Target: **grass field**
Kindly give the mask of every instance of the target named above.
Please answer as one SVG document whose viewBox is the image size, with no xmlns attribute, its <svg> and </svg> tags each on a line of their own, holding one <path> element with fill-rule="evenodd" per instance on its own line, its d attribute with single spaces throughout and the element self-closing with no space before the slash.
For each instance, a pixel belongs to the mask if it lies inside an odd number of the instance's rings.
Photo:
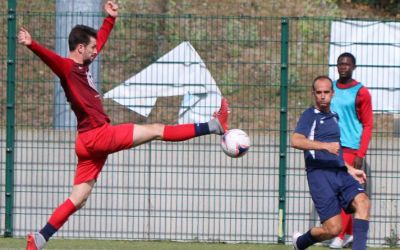
<svg viewBox="0 0 400 250">
<path fill-rule="evenodd" d="M 293 248 L 288 245 L 258 244 L 234 244 L 212 243 L 193 243 L 179 242 L 157 241 L 117 241 L 95 240 L 62 240 L 56 239 L 49 242 L 45 249 L 66 249 L 105 250 L 128 250 L 126 249 L 135 250 L 288 250 Z M 17 238 L 0 238 L 0 249 L 25 249 L 25 239 Z M 324 247 L 311 247 L 310 250 L 320 250 L 324 249 L 327 250 L 330 248 Z M 372 250 L 379 249 L 385 249 L 383 248 L 368 248 Z M 392 250 L 400 250 L 400 248 L 389 248 Z"/>
</svg>

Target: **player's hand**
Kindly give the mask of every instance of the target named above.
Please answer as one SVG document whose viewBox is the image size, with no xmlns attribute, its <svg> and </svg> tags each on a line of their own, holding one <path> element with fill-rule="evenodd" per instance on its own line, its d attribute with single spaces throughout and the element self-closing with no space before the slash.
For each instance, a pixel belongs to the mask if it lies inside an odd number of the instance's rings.
<svg viewBox="0 0 400 250">
<path fill-rule="evenodd" d="M 112 16 L 113 17 L 117 17 L 118 15 L 118 6 L 115 2 L 111 1 L 107 1 L 104 7 L 104 8 L 108 15 Z"/>
<path fill-rule="evenodd" d="M 28 46 L 32 44 L 32 38 L 30 34 L 25 28 L 21 27 L 19 31 L 17 36 L 18 40 L 18 43 L 23 45 Z"/>
<path fill-rule="evenodd" d="M 331 153 L 337 155 L 339 155 L 340 145 L 340 143 L 338 142 L 328 142 L 330 143 L 325 143 L 325 150 L 326 150 Z"/>
<path fill-rule="evenodd" d="M 362 169 L 363 162 L 363 158 L 362 158 L 358 156 L 357 155 L 354 161 L 354 168 L 358 169 Z"/>
<path fill-rule="evenodd" d="M 363 184 L 365 183 L 367 178 L 365 172 L 363 170 L 357 169 L 351 166 L 346 164 L 346 166 L 348 169 L 348 173 L 361 184 Z"/>
</svg>

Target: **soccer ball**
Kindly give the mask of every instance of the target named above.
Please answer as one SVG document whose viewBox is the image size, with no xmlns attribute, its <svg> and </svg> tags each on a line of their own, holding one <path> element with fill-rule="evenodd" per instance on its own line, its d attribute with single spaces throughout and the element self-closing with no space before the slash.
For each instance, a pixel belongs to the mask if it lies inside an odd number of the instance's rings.
<svg viewBox="0 0 400 250">
<path fill-rule="evenodd" d="M 231 129 L 226 132 L 221 138 L 221 147 L 224 153 L 229 156 L 235 158 L 241 157 L 242 156 L 246 154 L 249 149 L 250 145 L 250 141 L 249 137 L 243 130 L 237 129 Z"/>
</svg>

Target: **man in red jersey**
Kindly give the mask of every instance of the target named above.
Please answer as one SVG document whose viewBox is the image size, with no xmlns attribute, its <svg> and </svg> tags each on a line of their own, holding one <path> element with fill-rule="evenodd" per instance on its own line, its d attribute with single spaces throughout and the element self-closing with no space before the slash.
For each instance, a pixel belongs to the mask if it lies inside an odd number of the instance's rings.
<svg viewBox="0 0 400 250">
<path fill-rule="evenodd" d="M 118 5 L 110 0 L 103 6 L 108 15 L 98 31 L 84 25 L 77 25 L 71 30 L 68 41 L 70 52 L 68 58 L 64 58 L 45 48 L 33 40 L 29 32 L 22 27 L 18 34 L 18 42 L 26 46 L 45 62 L 59 78 L 64 91 L 78 122 L 77 127 L 78 133 L 76 139 L 75 149 L 78 160 L 73 186 L 70 196 L 61 204 L 55 210 L 44 227 L 38 232 L 28 234 L 27 250 L 38 250 L 42 249 L 51 236 L 58 231 L 72 214 L 84 206 L 94 186 L 108 155 L 121 150 L 131 148 L 153 140 L 174 141 L 181 141 L 208 134 L 223 134 L 228 128 L 228 117 L 229 109 L 227 100 L 223 97 L 220 110 L 214 114 L 214 118 L 206 123 L 176 125 L 172 126 L 160 124 L 149 124 L 145 125 L 129 124 L 111 125 L 109 117 L 105 114 L 100 95 L 96 89 L 89 71 L 89 64 L 94 60 L 105 44 L 114 25 L 118 12 Z"/>
<path fill-rule="evenodd" d="M 341 134 L 340 139 L 343 150 L 343 156 L 346 163 L 357 169 L 361 169 L 363 164 L 363 160 L 366 154 L 372 133 L 373 123 L 373 116 L 371 96 L 367 88 L 358 81 L 352 78 L 353 72 L 356 68 L 356 60 L 353 54 L 347 52 L 340 55 L 337 60 L 337 68 L 339 75 L 339 79 L 334 82 L 335 95 L 332 101 L 331 109 L 339 115 L 339 125 Z M 330 245 L 330 248 L 341 248 L 350 244 L 353 239 L 353 223 L 352 216 L 345 213 L 342 209 L 341 213 L 342 217 L 342 230 L 338 237 L 335 238 Z M 358 226 L 354 223 L 354 227 Z M 347 233 L 347 238 L 344 237 Z"/>
</svg>

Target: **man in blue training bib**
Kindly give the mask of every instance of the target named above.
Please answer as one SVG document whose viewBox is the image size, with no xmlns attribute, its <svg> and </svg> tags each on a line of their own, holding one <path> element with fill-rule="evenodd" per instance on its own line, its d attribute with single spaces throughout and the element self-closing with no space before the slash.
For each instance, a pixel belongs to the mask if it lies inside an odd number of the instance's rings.
<svg viewBox="0 0 400 250">
<path fill-rule="evenodd" d="M 370 202 L 362 185 L 366 179 L 365 173 L 361 170 L 345 164 L 342 151 L 340 144 L 340 131 L 338 123 L 339 116 L 330 110 L 330 104 L 334 93 L 332 81 L 328 76 L 319 76 L 313 80 L 312 91 L 315 102 L 315 106 L 309 108 L 304 111 L 299 120 L 291 139 L 292 147 L 303 150 L 310 193 L 316 209 L 319 215 L 322 226 L 312 228 L 304 234 L 296 232 L 293 236 L 293 246 L 295 250 L 302 250 L 318 242 L 324 241 L 335 237 L 342 231 L 342 223 L 340 213 L 342 208 L 347 213 L 354 213 L 354 224 L 353 233 L 354 237 L 353 250 L 365 250 L 369 226 L 369 218 Z"/>
</svg>

